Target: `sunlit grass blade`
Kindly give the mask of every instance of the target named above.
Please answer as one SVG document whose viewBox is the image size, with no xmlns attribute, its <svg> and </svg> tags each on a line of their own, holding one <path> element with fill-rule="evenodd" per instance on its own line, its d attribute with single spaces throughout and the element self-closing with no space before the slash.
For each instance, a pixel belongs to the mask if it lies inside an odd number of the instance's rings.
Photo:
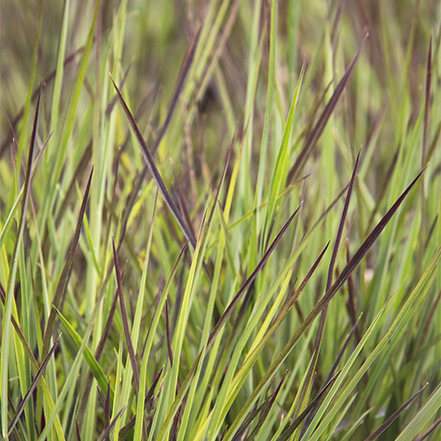
<svg viewBox="0 0 441 441">
<path fill-rule="evenodd" d="M 53 172 L 50 177 L 48 185 L 54 185 L 58 180 L 60 175 L 69 141 L 73 127 L 75 114 L 78 104 L 81 91 L 86 73 L 87 65 L 94 38 L 95 27 L 98 15 L 101 0 L 97 0 L 95 5 L 93 18 L 90 26 L 88 35 L 81 61 L 78 72 L 78 75 L 69 109 L 69 113 L 67 117 L 60 148 L 55 152 L 56 156 L 52 165 L 54 168 Z"/>
<path fill-rule="evenodd" d="M 173 417 L 177 410 L 177 408 L 180 404 L 201 361 L 202 355 L 212 347 L 217 336 L 224 325 L 231 315 L 237 304 L 246 292 L 266 263 L 271 254 L 294 218 L 298 211 L 299 207 L 290 217 L 274 240 L 253 272 L 242 285 L 238 292 L 214 327 L 208 339 L 205 349 L 199 353 L 199 354 L 181 386 L 171 407 L 159 436 L 159 440 L 166 433 Z"/>
<path fill-rule="evenodd" d="M 434 416 L 438 413 L 441 406 L 441 385 L 438 385 L 434 391 L 429 398 L 419 410 L 415 417 L 411 421 L 400 434 L 395 441 L 404 441 L 410 439 L 412 439 L 416 436 L 432 421 Z M 440 258 L 441 250 L 439 250 L 437 254 L 437 259 L 439 263 Z"/>
<path fill-rule="evenodd" d="M 260 151 L 259 168 L 257 178 L 255 202 L 257 207 L 261 205 L 267 157 L 268 142 L 272 109 L 275 78 L 275 58 L 277 35 L 277 14 L 278 2 L 273 0 L 271 4 L 270 46 L 268 73 L 268 81 L 266 101 L 264 121 Z M 259 214 L 256 217 L 256 233 L 259 226 Z"/>
<path fill-rule="evenodd" d="M 246 291 L 251 285 L 261 270 L 262 270 L 271 254 L 298 212 L 300 207 L 299 206 L 286 222 L 276 237 L 266 251 L 264 255 L 252 273 L 244 283 L 225 311 L 211 332 L 207 345 L 209 348 L 213 343 L 215 338 L 230 316 L 240 300 Z"/>
<path fill-rule="evenodd" d="M 142 358 L 140 373 L 142 388 L 138 396 L 137 411 L 137 415 L 143 415 L 144 404 L 144 400 L 139 398 L 145 397 L 146 373 L 147 365 L 150 355 L 153 342 L 166 299 L 173 282 L 178 266 L 182 259 L 188 243 L 187 240 L 181 249 L 180 253 L 174 265 L 171 273 L 158 303 L 152 322 L 150 326 L 146 343 Z M 137 441 L 142 439 L 143 422 L 142 418 L 136 419 L 135 434 L 134 439 Z M 154 388 L 150 391 L 153 395 Z M 145 398 L 148 399 L 148 394 Z"/>
<path fill-rule="evenodd" d="M 228 231 L 231 231 L 246 220 L 253 216 L 256 216 L 259 210 L 261 210 L 268 205 L 268 200 L 261 203 L 259 207 L 250 211 L 234 222 L 228 226 Z M 310 174 L 308 174 L 289 185 L 284 189 L 277 195 L 277 199 L 281 198 L 291 191 L 296 186 L 310 176 Z"/>
<path fill-rule="evenodd" d="M 11 317 L 13 305 L 16 274 L 18 265 L 18 260 L 25 227 L 27 209 L 28 205 L 30 189 L 32 161 L 36 144 L 38 123 L 39 119 L 41 99 L 41 87 L 40 92 L 36 107 L 26 170 L 26 173 L 21 208 L 21 212 L 17 235 L 15 240 L 14 247 L 6 291 L 5 308 L 3 316 L 1 343 L 1 403 L 1 415 L 2 433 L 4 437 L 8 431 L 7 425 L 8 407 L 8 368 L 10 352 L 11 326 Z"/>
<path fill-rule="evenodd" d="M 262 390 L 269 382 L 273 377 L 276 371 L 312 322 L 329 302 L 347 279 L 373 244 L 410 191 L 420 177 L 423 172 L 419 174 L 403 193 L 382 219 L 372 232 L 360 247 L 351 260 L 345 267 L 337 279 L 331 287 L 319 301 L 315 305 L 310 313 L 305 319 L 286 345 L 276 358 L 258 384 L 249 398 L 246 404 L 238 414 L 234 422 L 228 431 L 225 439 L 229 440 L 243 419 L 248 408 L 256 401 Z"/>
<path fill-rule="evenodd" d="M 413 441 L 422 441 L 428 437 L 434 430 L 436 430 L 441 423 L 441 417 L 440 417 L 422 434 L 414 439 Z"/>
<path fill-rule="evenodd" d="M 289 440 L 293 433 L 308 416 L 313 410 L 320 402 L 329 389 L 334 383 L 339 373 L 337 373 L 328 381 L 311 402 L 295 420 L 283 431 L 277 441 L 285 441 Z"/>
<path fill-rule="evenodd" d="M 252 344 L 245 360 L 235 376 L 231 381 L 228 388 L 228 396 L 225 402 L 222 414 L 226 414 L 229 408 L 236 397 L 238 392 L 244 383 L 250 371 L 256 362 L 264 347 L 285 318 L 291 308 L 295 303 L 318 266 L 325 253 L 329 242 L 318 257 L 297 289 L 289 297 L 269 328 L 268 328 L 271 315 L 266 319 L 264 324 L 261 328 Z M 249 411 L 254 404 L 248 401 L 242 409 L 244 415 Z M 227 440 L 235 433 L 230 430 L 225 434 Z"/>
<path fill-rule="evenodd" d="M 65 258 L 63 269 L 60 276 L 54 296 L 52 300 L 52 305 L 58 308 L 62 299 L 62 298 L 66 291 L 76 250 L 78 244 L 89 194 L 93 172 L 93 167 L 89 174 L 83 199 L 77 221 L 76 227 L 66 259 Z M 42 359 L 47 356 L 49 349 L 55 324 L 56 313 L 54 309 L 51 309 L 48 317 L 43 338 L 43 345 L 41 355 Z M 37 403 L 36 408 L 37 418 L 41 417 L 43 400 L 40 392 L 37 396 Z"/>
<path fill-rule="evenodd" d="M 108 338 L 112 324 L 118 301 L 118 289 L 117 289 L 114 296 L 110 309 L 106 323 L 103 330 L 101 338 L 95 351 L 94 358 L 98 363 L 104 350 L 104 346 Z M 92 385 L 93 378 L 95 378 L 93 373 L 91 370 L 84 385 L 83 393 L 80 394 L 78 411 L 77 414 L 77 420 L 79 427 L 82 427 L 83 420 L 86 410 L 87 403 Z M 107 387 L 109 390 L 109 383 L 107 383 Z M 112 390 L 112 395 L 114 399 L 114 397 Z M 109 414 L 109 420 L 110 418 L 110 412 Z"/>
<path fill-rule="evenodd" d="M 89 349 L 86 344 L 83 354 L 102 392 L 106 390 L 108 384 L 106 376 L 102 370 L 99 364 Z M 80 348 L 83 342 L 80 336 L 75 330 L 72 326 L 55 306 L 52 307 L 56 310 L 58 316 L 71 337 L 74 341 L 78 348 Z M 111 400 L 113 403 L 113 390 L 111 387 L 109 390 Z"/>
<path fill-rule="evenodd" d="M 58 417 L 60 410 L 69 391 L 72 387 L 77 377 L 79 370 L 81 366 L 81 361 L 83 357 L 83 351 L 92 331 L 93 330 L 89 329 L 84 337 L 83 342 L 77 353 L 73 362 L 70 370 L 67 375 L 64 383 L 60 393 L 58 396 L 51 414 L 45 416 L 46 420 L 45 426 L 39 436 L 38 441 L 42 441 L 45 440 L 51 430 L 54 423 Z"/>
<path fill-rule="evenodd" d="M 43 362 L 28 391 L 24 397 L 22 401 L 16 410 L 14 417 L 9 427 L 7 437 L 9 436 L 17 423 L 24 409 L 31 397 L 31 396 L 44 372 L 45 369 L 58 344 L 60 337 L 60 335 L 55 341 L 45 360 Z"/>
<path fill-rule="evenodd" d="M 355 387 L 372 364 L 387 345 L 390 345 L 399 333 L 398 330 L 403 327 L 408 319 L 417 309 L 416 305 L 422 292 L 433 277 L 434 273 L 440 262 L 441 258 L 441 248 L 439 248 L 433 258 L 423 275 L 386 333 L 372 352 L 371 352 L 362 366 L 352 378 L 336 400 L 332 408 L 328 410 L 327 406 L 322 406 L 305 434 L 305 437 L 311 436 L 311 441 L 317 441 L 327 426 L 348 397 L 352 394 Z M 400 434 L 401 441 L 413 437 L 405 437 L 412 430 L 415 436 L 418 431 L 428 419 L 427 416 L 435 413 L 441 400 L 441 387 L 438 386 L 432 397 L 435 402 L 438 400 L 438 406 L 437 408 L 433 407 L 429 400 L 426 404 L 429 414 L 420 411 L 414 419 L 412 423 Z M 342 375 L 344 377 L 352 366 L 355 358 L 361 350 L 363 345 L 369 337 L 376 326 L 378 321 L 385 309 L 388 302 L 386 302 L 381 309 L 365 334 L 362 340 L 350 357 L 343 370 Z M 340 381 L 338 381 L 330 392 L 331 398 L 335 397 Z M 319 419 L 322 417 L 325 409 L 327 412 L 320 425 L 316 428 Z M 315 432 L 311 434 L 315 428 Z"/>
<path fill-rule="evenodd" d="M 356 159 L 353 171 L 347 192 L 346 198 L 337 233 L 329 266 L 325 291 L 329 290 L 332 284 L 334 270 L 338 252 L 348 211 L 352 193 L 354 187 L 356 175 L 358 168 L 360 153 L 359 151 Z M 326 305 L 321 314 L 316 337 L 314 344 L 312 361 L 309 368 L 306 380 L 303 384 L 300 393 L 304 395 L 312 380 L 313 374 L 316 369 L 317 362 L 322 342 L 328 310 L 328 305 Z"/>
<path fill-rule="evenodd" d="M 31 362 L 32 370 L 35 376 L 37 375 L 40 368 L 40 366 L 37 361 L 30 346 L 29 345 L 23 332 L 18 323 L 13 315 L 11 315 L 11 322 L 21 342 L 25 352 Z M 45 400 L 49 410 L 52 412 L 54 408 L 54 403 L 44 376 L 41 376 L 38 384 L 42 389 Z M 64 439 L 61 424 L 58 417 L 55 421 L 55 428 L 57 434 L 60 439 Z M 0 295 L 3 305 L 5 305 L 6 295 L 0 283 Z M 47 361 L 51 360 L 48 356 Z"/>
<path fill-rule="evenodd" d="M 263 231 L 262 233 L 264 242 L 263 249 L 266 249 L 266 244 L 269 239 L 269 234 L 270 226 L 273 221 L 277 196 L 283 187 L 286 180 L 290 153 L 290 141 L 293 123 L 294 113 L 295 112 L 302 83 L 305 70 L 305 62 L 304 62 L 299 76 L 294 96 L 293 96 L 289 112 L 284 128 L 282 140 L 278 151 L 277 158 L 270 185 L 266 215 Z"/>
</svg>

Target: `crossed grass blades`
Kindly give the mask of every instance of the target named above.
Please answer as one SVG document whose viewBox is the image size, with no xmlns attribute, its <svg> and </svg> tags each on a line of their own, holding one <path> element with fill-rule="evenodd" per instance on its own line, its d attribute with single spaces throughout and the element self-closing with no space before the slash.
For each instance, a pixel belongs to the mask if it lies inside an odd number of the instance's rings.
<svg viewBox="0 0 441 441">
<path fill-rule="evenodd" d="M 380 6 L 381 26 L 362 32 L 346 28 L 352 6 L 339 1 L 327 4 L 328 20 L 307 23 L 311 7 L 294 2 L 284 4 L 274 1 L 251 4 L 237 1 L 212 1 L 196 23 L 188 14 L 178 14 L 182 29 L 191 29 L 186 50 L 182 45 L 180 73 L 172 61 L 167 69 L 175 79 L 168 101 L 155 86 L 143 98 L 132 93 L 140 62 L 123 62 L 134 18 L 129 2 L 119 2 L 110 21 L 107 6 L 98 1 L 76 16 L 86 43 L 67 52 L 71 24 L 72 3 L 64 4 L 55 70 L 44 69 L 42 86 L 34 88 L 45 50 L 44 1 L 40 2 L 37 31 L 28 86 L 8 128 L 10 134 L 0 147 L 0 165 L 8 191 L 1 194 L 0 293 L 2 302 L 1 405 L 2 436 L 9 439 L 204 440 L 438 439 L 440 421 L 439 325 L 435 317 L 441 301 L 438 178 L 440 122 L 439 115 L 439 32 L 428 38 L 424 72 L 415 56 L 421 34 L 418 17 L 429 17 L 415 6 L 408 41 L 399 32 L 402 15 L 391 15 L 388 4 Z M 319 46 L 298 65 L 299 31 L 322 22 Z M 375 100 L 386 89 L 393 105 L 375 110 Z M 367 51 L 371 43 L 383 48 L 384 64 Z M 377 193 L 370 191 L 379 169 L 386 170 Z M 416 75 L 426 85 L 413 89 Z M 356 138 L 366 144 L 357 155 Z M 15 167 L 5 167 L 11 151 Z M 359 17 L 369 16 L 360 1 Z M 226 129 L 220 130 L 218 104 Z M 217 163 L 210 158 L 213 138 Z M 395 39 L 406 49 L 393 51 Z M 230 45 L 240 35 L 244 45 Z M 394 71 L 395 64 L 404 67 L 398 76 Z M 364 100 L 366 85 L 373 97 Z M 292 26 L 279 25 L 288 16 Z M 363 277 L 373 268 L 372 281 Z M 29 121 L 35 105 L 32 131 Z M 390 148 L 391 127 L 395 146 Z"/>
</svg>

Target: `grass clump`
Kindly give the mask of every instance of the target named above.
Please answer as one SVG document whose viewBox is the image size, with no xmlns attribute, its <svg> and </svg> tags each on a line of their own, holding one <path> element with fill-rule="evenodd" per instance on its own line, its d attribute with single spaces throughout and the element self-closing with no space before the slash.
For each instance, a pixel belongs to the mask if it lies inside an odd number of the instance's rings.
<svg viewBox="0 0 441 441">
<path fill-rule="evenodd" d="M 293 1 L 131 2 L 120 0 L 104 2 L 38 1 L 31 12 L 23 2 L 5 1 L 2 10 L 0 204 L 1 432 L 6 440 L 133 440 L 437 440 L 441 433 L 441 319 L 440 135 L 441 129 L 440 69 L 441 9 L 437 2 L 301 2 Z"/>
</svg>

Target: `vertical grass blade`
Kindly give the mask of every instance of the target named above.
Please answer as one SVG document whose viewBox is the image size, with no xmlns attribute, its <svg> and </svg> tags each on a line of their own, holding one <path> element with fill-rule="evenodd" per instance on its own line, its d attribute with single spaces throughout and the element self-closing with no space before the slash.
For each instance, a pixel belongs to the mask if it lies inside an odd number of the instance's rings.
<svg viewBox="0 0 441 441">
<path fill-rule="evenodd" d="M 31 397 L 31 396 L 44 372 L 45 369 L 58 344 L 61 334 L 56 340 L 53 345 L 46 358 L 43 362 L 28 391 L 24 397 L 22 401 L 16 410 L 15 415 L 9 427 L 7 437 L 9 436 L 17 423 L 24 409 Z"/>
<path fill-rule="evenodd" d="M 1 412 L 2 434 L 5 438 L 8 431 L 7 423 L 8 409 L 8 384 L 9 383 L 8 370 L 9 358 L 10 354 L 11 322 L 12 304 L 14 300 L 14 292 L 16 275 L 21 244 L 22 242 L 30 191 L 31 171 L 32 161 L 36 143 L 38 123 L 39 119 L 41 99 L 41 87 L 36 107 L 26 170 L 25 183 L 23 192 L 21 212 L 17 236 L 15 242 L 14 247 L 8 280 L 2 327 L 1 352 L 1 396 Z"/>
<path fill-rule="evenodd" d="M 128 351 L 132 367 L 135 384 L 136 396 L 139 392 L 139 368 L 132 342 L 128 320 L 123 292 L 122 280 L 119 263 L 115 246 L 114 242 L 112 241 L 115 269 L 118 287 L 119 296 L 125 337 Z"/>
</svg>

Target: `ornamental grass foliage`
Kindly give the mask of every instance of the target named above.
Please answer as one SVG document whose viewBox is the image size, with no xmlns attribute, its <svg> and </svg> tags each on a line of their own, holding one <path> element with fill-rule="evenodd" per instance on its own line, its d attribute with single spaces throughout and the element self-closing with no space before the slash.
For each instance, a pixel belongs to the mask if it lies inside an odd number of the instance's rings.
<svg viewBox="0 0 441 441">
<path fill-rule="evenodd" d="M 441 440 L 441 137 L 441 3 L 436 0 L 317 0 L 105 1 L 3 0 L 1 9 L 0 234 L 1 353 L 0 426 L 4 440 L 152 440 L 156 441 L 323 440 Z"/>
</svg>

